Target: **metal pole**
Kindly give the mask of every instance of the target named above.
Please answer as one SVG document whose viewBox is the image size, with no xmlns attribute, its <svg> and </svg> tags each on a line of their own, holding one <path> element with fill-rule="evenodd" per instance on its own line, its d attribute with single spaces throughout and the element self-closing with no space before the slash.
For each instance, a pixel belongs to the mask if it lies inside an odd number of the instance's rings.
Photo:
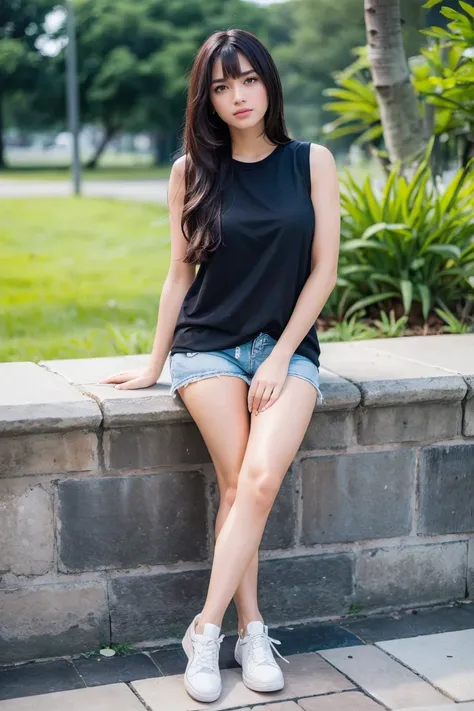
<svg viewBox="0 0 474 711">
<path fill-rule="evenodd" d="M 74 190 L 74 194 L 79 195 L 81 191 L 80 166 L 79 143 L 79 107 L 77 73 L 77 60 L 75 28 L 73 4 L 72 0 L 67 0 L 66 4 L 67 16 L 67 29 L 68 41 L 66 57 L 67 69 L 67 97 L 68 107 L 69 129 L 72 135 L 73 148 L 72 163 L 72 170 Z"/>
</svg>

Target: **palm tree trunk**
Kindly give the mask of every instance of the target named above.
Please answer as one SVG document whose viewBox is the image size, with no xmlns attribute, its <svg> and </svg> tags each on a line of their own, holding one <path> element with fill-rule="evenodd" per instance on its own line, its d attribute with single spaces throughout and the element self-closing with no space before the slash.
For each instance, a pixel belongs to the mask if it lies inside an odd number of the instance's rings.
<svg viewBox="0 0 474 711">
<path fill-rule="evenodd" d="M 402 38 L 399 0 L 364 0 L 365 19 L 369 58 L 374 86 L 380 111 L 385 143 L 392 165 L 399 159 L 404 167 L 410 167 L 417 161 L 426 142 L 421 118 L 418 112 L 416 95 L 412 86 Z"/>
</svg>

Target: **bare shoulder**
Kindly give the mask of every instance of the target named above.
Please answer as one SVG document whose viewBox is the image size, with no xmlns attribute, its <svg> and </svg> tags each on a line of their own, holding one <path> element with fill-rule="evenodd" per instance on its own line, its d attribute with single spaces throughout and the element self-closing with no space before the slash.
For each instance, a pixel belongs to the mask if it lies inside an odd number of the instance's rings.
<svg viewBox="0 0 474 711">
<path fill-rule="evenodd" d="M 315 177 L 323 171 L 327 176 L 327 171 L 336 172 L 336 164 L 335 159 L 331 151 L 326 147 L 320 144 L 310 143 L 310 162 L 311 172 Z"/>
<path fill-rule="evenodd" d="M 186 155 L 183 155 L 176 160 L 172 165 L 169 178 L 168 189 L 168 203 L 170 207 L 174 204 L 177 198 L 182 203 L 185 191 L 185 171 Z"/>
<path fill-rule="evenodd" d="M 178 158 L 174 162 L 171 169 L 170 178 L 178 179 L 179 180 L 184 178 L 185 172 L 186 159 L 186 155 L 183 155 Z"/>
</svg>

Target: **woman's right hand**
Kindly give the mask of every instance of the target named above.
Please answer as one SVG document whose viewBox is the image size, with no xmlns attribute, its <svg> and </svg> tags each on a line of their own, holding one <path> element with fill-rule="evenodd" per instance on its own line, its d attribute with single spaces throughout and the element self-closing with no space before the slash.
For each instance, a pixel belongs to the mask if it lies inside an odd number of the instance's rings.
<svg viewBox="0 0 474 711">
<path fill-rule="evenodd" d="M 156 384 L 159 377 L 159 373 L 158 375 L 147 368 L 140 371 L 124 371 L 111 375 L 104 379 L 97 381 L 101 384 L 116 384 L 114 389 L 135 389 L 146 388 Z"/>
</svg>

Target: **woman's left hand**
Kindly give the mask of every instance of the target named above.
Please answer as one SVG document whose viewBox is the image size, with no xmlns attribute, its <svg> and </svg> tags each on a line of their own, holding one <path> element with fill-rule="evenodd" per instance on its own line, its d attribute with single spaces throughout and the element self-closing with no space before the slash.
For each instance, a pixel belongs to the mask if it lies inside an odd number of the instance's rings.
<svg viewBox="0 0 474 711">
<path fill-rule="evenodd" d="M 272 406 L 280 395 L 288 373 L 289 362 L 288 358 L 282 357 L 273 351 L 258 368 L 252 380 L 248 395 L 248 407 L 250 412 L 256 415 Z"/>
</svg>

